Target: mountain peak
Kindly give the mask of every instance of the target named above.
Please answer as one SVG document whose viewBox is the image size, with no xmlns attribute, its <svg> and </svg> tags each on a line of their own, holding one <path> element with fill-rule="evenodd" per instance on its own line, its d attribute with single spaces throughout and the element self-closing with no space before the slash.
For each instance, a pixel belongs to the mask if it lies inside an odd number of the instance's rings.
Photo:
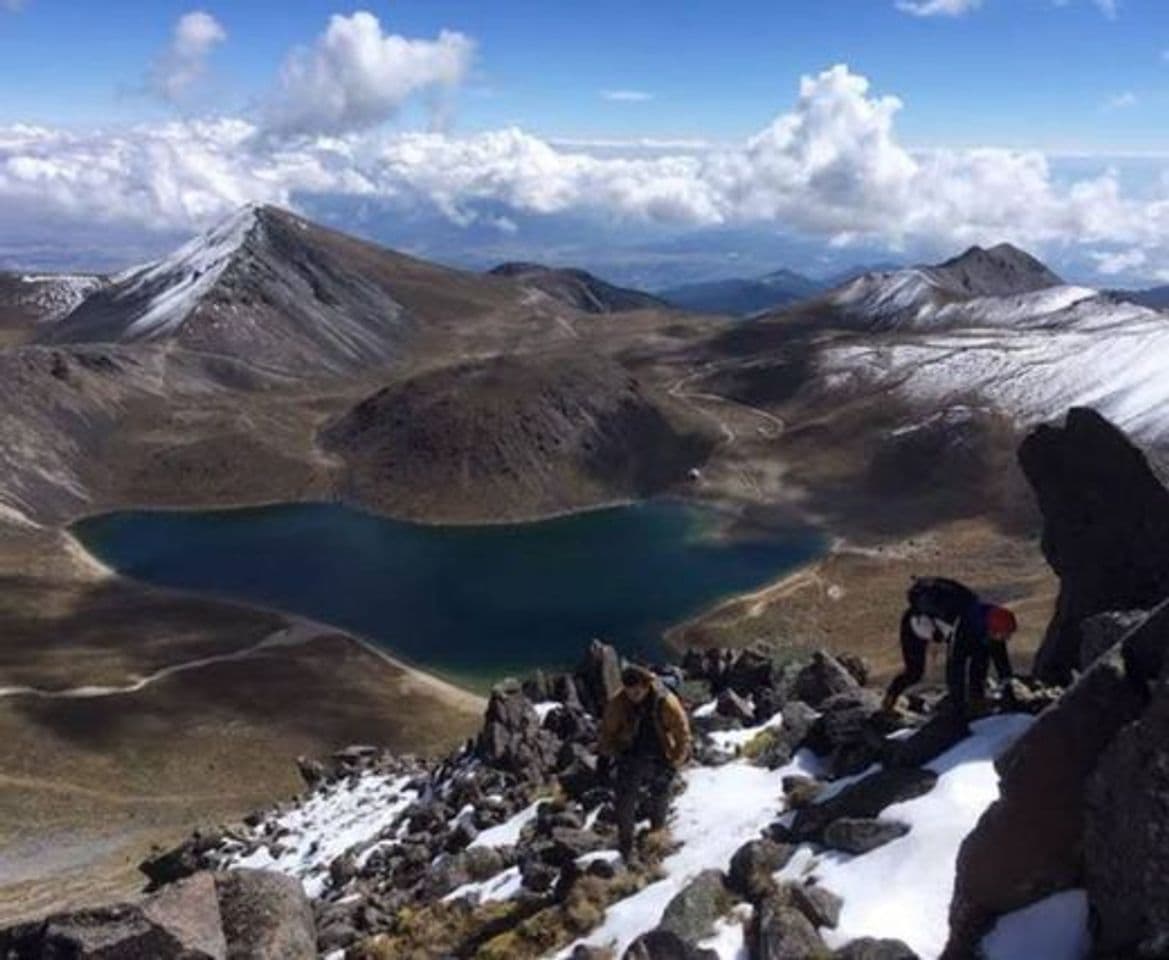
<svg viewBox="0 0 1169 960">
<path fill-rule="evenodd" d="M 1009 243 L 1004 242 L 987 249 L 975 244 L 958 256 L 927 269 L 932 278 L 942 285 L 966 296 L 1000 296 L 1031 292 L 1062 284 L 1063 280 L 1035 257 Z"/>
</svg>

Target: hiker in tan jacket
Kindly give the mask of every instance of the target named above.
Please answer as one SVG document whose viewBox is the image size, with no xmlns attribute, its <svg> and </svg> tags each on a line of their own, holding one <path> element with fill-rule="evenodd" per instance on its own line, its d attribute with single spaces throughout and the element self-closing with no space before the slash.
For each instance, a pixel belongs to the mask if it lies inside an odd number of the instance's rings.
<svg viewBox="0 0 1169 960">
<path fill-rule="evenodd" d="M 644 787 L 648 792 L 651 829 L 660 831 L 665 825 L 676 771 L 690 758 L 691 734 L 687 714 L 676 696 L 665 688 L 651 671 L 639 666 L 629 666 L 622 673 L 622 689 L 606 704 L 601 723 L 598 748 L 603 763 L 616 762 L 615 805 L 621 855 L 628 861 L 632 855 L 639 793 Z"/>
</svg>

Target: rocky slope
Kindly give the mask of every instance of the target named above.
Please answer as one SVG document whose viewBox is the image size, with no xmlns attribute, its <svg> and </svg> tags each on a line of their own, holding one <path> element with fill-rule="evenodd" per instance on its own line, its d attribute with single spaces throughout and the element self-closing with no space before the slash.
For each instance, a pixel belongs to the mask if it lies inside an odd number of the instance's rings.
<svg viewBox="0 0 1169 960">
<path fill-rule="evenodd" d="M 644 384 L 616 361 L 580 352 L 497 357 L 420 374 L 370 395 L 321 433 L 323 447 L 346 464 L 344 484 L 350 495 L 395 514 L 459 520 L 474 519 L 481 503 L 495 503 L 498 515 L 552 513 L 599 502 L 644 498 L 684 482 L 715 448 L 717 433 L 670 397 Z"/>
<path fill-rule="evenodd" d="M 522 262 L 508 262 L 489 270 L 490 275 L 516 280 L 526 288 L 540 293 L 584 313 L 597 314 L 620 313 L 634 310 L 663 308 L 668 306 L 662 299 L 641 291 L 617 286 L 607 282 L 584 270 L 565 268 L 553 268 L 538 264 Z"/>
<path fill-rule="evenodd" d="M 679 666 L 658 669 L 681 693 L 697 733 L 695 761 L 681 776 L 668 836 L 642 835 L 639 864 L 628 868 L 615 856 L 610 792 L 593 754 L 598 712 L 619 683 L 619 656 L 595 643 L 575 672 L 502 685 L 493 691 L 479 736 L 438 764 L 427 764 L 367 747 L 352 748 L 323 763 L 301 761 L 308 791 L 298 802 L 252 816 L 241 825 L 203 834 L 142 866 L 158 889 L 142 906 L 52 920 L 0 934 L 10 957 L 43 957 L 53 940 L 134 912 L 157 918 L 159 898 L 185 899 L 175 880 L 221 890 L 234 870 L 262 870 L 297 878 L 312 901 L 316 948 L 324 956 L 359 960 L 444 955 L 489 958 L 824 958 L 984 957 L 996 960 L 1162 957 L 1169 939 L 1169 851 L 1164 842 L 1169 701 L 1169 599 L 1132 612 L 1122 576 L 1113 595 L 1097 589 L 1090 604 L 1060 602 L 1063 617 L 1089 615 L 1080 635 L 1081 673 L 1066 691 L 1018 678 L 1003 686 L 995 713 L 965 728 L 938 709 L 938 693 L 926 687 L 896 717 L 881 713 L 863 661 L 821 653 L 789 661 L 761 651 L 691 653 Z M 1060 502 L 1041 491 L 1041 503 L 1088 501 L 1144 468 L 1132 457 L 1113 457 L 1093 475 L 1071 472 L 1058 481 L 1070 488 Z M 1100 429 L 1076 413 L 1062 433 L 1030 441 L 1055 460 Z M 1048 544 L 1065 543 L 1078 518 L 1056 508 L 1046 515 Z M 1087 546 L 1065 576 L 1065 591 L 1078 592 L 1093 554 Z M 1118 555 L 1127 543 L 1124 522 L 1112 529 Z"/>
<path fill-rule="evenodd" d="M 28 274 L 0 272 L 0 332 L 5 344 L 20 342 L 32 338 L 41 324 L 52 323 L 64 317 L 88 296 L 103 286 L 106 278 L 94 275 L 46 274 Z"/>
</svg>

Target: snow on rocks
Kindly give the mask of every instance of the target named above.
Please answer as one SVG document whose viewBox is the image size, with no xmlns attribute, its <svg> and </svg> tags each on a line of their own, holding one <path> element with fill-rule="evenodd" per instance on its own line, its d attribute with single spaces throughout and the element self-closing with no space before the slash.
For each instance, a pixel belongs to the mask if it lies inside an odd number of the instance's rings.
<svg viewBox="0 0 1169 960">
<path fill-rule="evenodd" d="M 1046 960 L 1084 960 L 1092 954 L 1092 944 L 1088 929 L 1088 903 L 1085 891 L 1076 889 L 1055 894 L 1018 911 L 1001 917 L 981 945 L 984 960 L 1031 960 L 1042 957 Z"/>
<path fill-rule="evenodd" d="M 855 857 L 829 852 L 814 856 L 808 851 L 791 862 L 781 874 L 786 880 L 806 875 L 843 898 L 844 904 L 837 929 L 822 933 L 829 946 L 838 947 L 861 937 L 901 939 L 923 958 L 939 957 L 949 936 L 948 913 L 959 846 L 988 805 L 998 797 L 998 777 L 992 761 L 1032 724 L 1032 717 L 1005 715 L 975 722 L 971 736 L 926 766 L 939 775 L 932 791 L 916 799 L 886 807 L 881 816 L 910 825 L 908 834 L 864 855 Z"/>
<path fill-rule="evenodd" d="M 370 775 L 326 785 L 308 797 L 304 803 L 265 823 L 261 839 L 267 840 L 250 852 L 227 853 L 220 865 L 226 869 L 247 868 L 274 870 L 299 878 L 310 897 L 319 897 L 329 884 L 329 867 L 335 858 L 375 838 L 394 823 L 407 807 L 419 797 L 417 791 L 407 788 L 411 778 Z"/>
<path fill-rule="evenodd" d="M 618 956 L 641 934 L 656 927 L 666 906 L 697 874 L 712 867 L 725 867 L 736 850 L 748 841 L 756 839 L 782 809 L 782 782 L 784 775 L 807 774 L 811 760 L 803 754 L 787 766 L 773 772 L 739 761 L 720 767 L 695 767 L 686 771 L 683 778 L 685 790 L 676 800 L 669 827 L 674 840 L 681 844 L 680 849 L 661 863 L 666 877 L 608 908 L 603 925 L 557 956 L 567 959 L 578 944 L 613 948 Z"/>
</svg>

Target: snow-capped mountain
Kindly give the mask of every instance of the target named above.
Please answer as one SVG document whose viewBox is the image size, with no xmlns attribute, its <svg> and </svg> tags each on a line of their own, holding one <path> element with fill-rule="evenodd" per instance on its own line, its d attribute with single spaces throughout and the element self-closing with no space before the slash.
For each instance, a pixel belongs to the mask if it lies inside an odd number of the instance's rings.
<svg viewBox="0 0 1169 960">
<path fill-rule="evenodd" d="M 261 366 L 302 373 L 347 371 L 394 361 L 407 351 L 413 339 L 459 325 L 482 324 L 477 333 L 532 320 L 534 316 L 568 309 L 559 304 L 531 304 L 528 292 L 518 284 L 432 265 L 319 226 L 275 207 L 249 205 L 161 260 L 120 273 L 41 336 L 50 343 L 168 341 L 186 349 L 229 356 Z"/>
<path fill-rule="evenodd" d="M 1093 293 L 1085 288 L 1067 286 L 1038 260 L 1008 244 L 1001 244 L 987 250 L 976 246 L 942 264 L 866 274 L 827 294 L 826 302 L 841 314 L 872 329 L 893 329 L 955 325 L 972 321 L 997 325 L 1014 323 L 1017 318 L 1055 311 Z"/>
</svg>

